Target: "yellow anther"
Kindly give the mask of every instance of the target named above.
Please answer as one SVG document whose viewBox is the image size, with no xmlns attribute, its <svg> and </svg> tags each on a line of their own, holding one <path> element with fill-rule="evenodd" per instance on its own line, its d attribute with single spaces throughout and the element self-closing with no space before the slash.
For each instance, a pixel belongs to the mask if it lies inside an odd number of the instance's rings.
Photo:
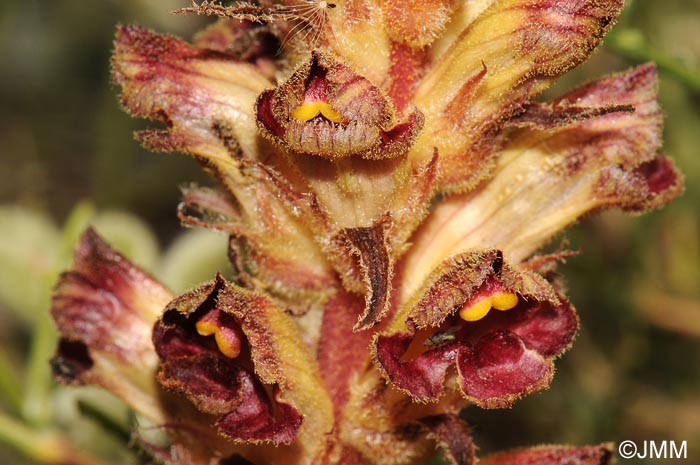
<svg viewBox="0 0 700 465">
<path fill-rule="evenodd" d="M 459 313 L 459 315 L 463 320 L 468 321 L 477 321 L 483 318 L 487 315 L 491 308 L 491 303 L 490 298 L 487 297 L 475 303 L 468 307 L 462 308 Z"/>
<path fill-rule="evenodd" d="M 197 332 L 202 336 L 208 336 L 214 334 L 218 332 L 217 326 L 208 321 L 204 320 L 200 320 L 195 325 Z"/>
<path fill-rule="evenodd" d="M 226 340 L 219 327 L 206 320 L 200 320 L 195 325 L 197 332 L 202 336 L 207 336 L 214 335 L 217 346 L 220 352 L 228 358 L 236 358 L 240 353 L 240 347 L 237 343 L 235 347 L 230 341 Z"/>
<path fill-rule="evenodd" d="M 324 116 L 329 121 L 337 123 L 342 123 L 342 117 L 340 113 L 332 108 L 331 105 L 325 102 L 315 101 L 317 102 L 309 102 L 303 103 L 297 107 L 291 112 L 290 116 L 295 119 L 302 121 L 308 121 L 314 118 L 320 114 Z"/>
<path fill-rule="evenodd" d="M 502 311 L 509 310 L 515 307 L 518 303 L 518 298 L 516 294 L 512 293 L 500 293 L 486 297 L 467 307 L 466 306 L 460 310 L 459 315 L 463 320 L 471 322 L 480 320 L 486 316 L 492 307 Z"/>
<path fill-rule="evenodd" d="M 491 304 L 493 308 L 503 311 L 513 309 L 518 303 L 518 298 L 516 294 L 512 293 L 499 293 L 491 296 Z"/>
</svg>

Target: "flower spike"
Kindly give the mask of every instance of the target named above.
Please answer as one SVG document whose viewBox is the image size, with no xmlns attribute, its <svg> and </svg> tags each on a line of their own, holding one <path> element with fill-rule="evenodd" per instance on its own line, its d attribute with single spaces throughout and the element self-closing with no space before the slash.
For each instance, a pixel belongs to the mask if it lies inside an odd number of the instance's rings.
<svg viewBox="0 0 700 465">
<path fill-rule="evenodd" d="M 163 124 L 136 135 L 149 149 L 188 152 L 221 184 L 220 188 L 186 186 L 177 215 L 185 225 L 215 229 L 229 235 L 228 254 L 233 270 L 176 297 L 89 231 L 81 238 L 73 268 L 58 280 L 52 311 L 62 336 L 52 365 L 59 381 L 103 385 L 162 427 L 170 442 L 158 457 L 171 465 L 419 465 L 427 462 L 438 446 L 452 465 L 477 464 L 469 428 L 458 416 L 463 407 L 504 408 L 551 385 L 555 360 L 571 346 L 580 322 L 554 267 L 573 253 L 540 251 L 558 233 L 589 213 L 613 207 L 636 214 L 664 205 L 683 191 L 682 177 L 669 158 L 660 154 L 662 117 L 657 102 L 656 71 L 652 63 L 590 83 L 546 103 L 532 99 L 592 53 L 622 10 L 622 0 L 293 0 L 275 1 L 216 3 L 207 1 L 179 11 L 218 16 L 218 21 L 195 36 L 193 44 L 134 26 L 118 26 L 111 71 L 127 112 Z M 543 446 L 491 455 L 477 462 L 484 465 L 608 465 L 613 457 L 609 444 L 586 447 Z"/>
</svg>

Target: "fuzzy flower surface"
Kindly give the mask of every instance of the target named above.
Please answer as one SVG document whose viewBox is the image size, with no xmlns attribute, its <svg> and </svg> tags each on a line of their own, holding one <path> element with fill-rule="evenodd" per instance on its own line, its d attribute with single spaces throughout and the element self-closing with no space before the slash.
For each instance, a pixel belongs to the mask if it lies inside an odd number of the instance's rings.
<svg viewBox="0 0 700 465">
<path fill-rule="evenodd" d="M 205 3 L 182 10 L 220 17 L 189 42 L 134 26 L 118 26 L 112 60 L 113 80 L 121 87 L 123 107 L 134 116 L 162 122 L 162 127 L 140 131 L 136 137 L 150 150 L 190 153 L 219 181 L 221 187 L 186 187 L 177 213 L 185 225 L 217 229 L 230 236 L 228 253 L 233 270 L 177 297 L 114 250 L 90 229 L 77 248 L 73 267 L 59 279 L 51 309 L 62 336 L 53 364 L 55 376 L 67 383 L 100 385 L 119 396 L 168 437 L 163 444 L 144 443 L 162 462 L 177 464 L 384 464 L 425 464 L 438 446 L 451 464 L 476 463 L 468 427 L 458 415 L 463 407 L 504 408 L 551 385 L 555 359 L 571 346 L 580 322 L 554 269 L 570 252 L 536 255 L 556 234 L 589 213 L 615 207 L 635 214 L 662 206 L 683 191 L 681 177 L 670 159 L 660 154 L 662 117 L 656 101 L 656 72 L 652 63 L 595 81 L 545 104 L 533 98 L 593 52 L 622 9 L 622 0 L 354 0 L 327 2 L 291 1 L 221 4 Z M 590 447 L 541 446 L 483 457 L 481 464 L 607 464 L 611 459 L 610 444 Z"/>
</svg>

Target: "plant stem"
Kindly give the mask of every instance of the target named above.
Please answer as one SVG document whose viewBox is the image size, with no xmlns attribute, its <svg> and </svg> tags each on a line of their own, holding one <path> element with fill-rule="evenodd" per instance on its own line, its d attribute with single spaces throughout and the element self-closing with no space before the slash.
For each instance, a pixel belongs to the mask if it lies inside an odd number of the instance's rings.
<svg viewBox="0 0 700 465">
<path fill-rule="evenodd" d="M 77 450 L 71 446 L 70 440 L 55 432 L 41 432 L 33 430 L 22 423 L 0 412 L 0 440 L 14 448 L 31 459 L 35 461 L 51 465 L 105 465 L 102 461 Z"/>
<path fill-rule="evenodd" d="M 57 334 L 48 311 L 50 295 L 60 270 L 69 263 L 75 243 L 79 234 L 88 222 L 90 217 L 94 214 L 94 208 L 90 202 L 81 202 L 74 208 L 66 222 L 63 233 L 63 238 L 56 270 L 47 277 L 46 287 L 47 291 L 47 309 L 37 320 L 34 330 L 26 376 L 24 401 L 22 407 L 23 418 L 35 426 L 43 426 L 50 423 L 52 412 L 49 403 L 49 397 L 52 384 L 52 379 L 49 362 L 56 344 Z"/>
<path fill-rule="evenodd" d="M 4 352 L 0 352 L 0 396 L 6 405 L 14 412 L 19 413 L 22 407 L 22 390 L 20 382 L 15 371 L 7 358 L 7 354 Z"/>
<path fill-rule="evenodd" d="M 632 29 L 619 32 L 610 33 L 607 38 L 605 43 L 607 47 L 620 54 L 630 59 L 637 61 L 654 61 L 661 71 L 669 74 L 697 95 L 700 95 L 700 70 L 693 70 L 689 68 L 680 61 L 669 56 L 657 50 L 651 49 L 648 45 L 640 32 Z"/>
<path fill-rule="evenodd" d="M 22 409 L 23 416 L 27 421 L 36 426 L 47 425 L 51 418 L 51 409 L 49 403 L 49 398 L 52 381 L 49 365 L 49 360 L 53 352 L 56 341 L 56 333 L 47 311 L 46 314 L 37 319 L 34 331 L 25 382 L 25 394 Z"/>
</svg>

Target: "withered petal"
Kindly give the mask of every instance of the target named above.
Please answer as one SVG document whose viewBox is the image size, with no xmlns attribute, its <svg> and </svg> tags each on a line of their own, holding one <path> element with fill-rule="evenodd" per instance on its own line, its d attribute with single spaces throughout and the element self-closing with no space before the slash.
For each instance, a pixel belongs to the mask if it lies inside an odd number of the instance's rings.
<svg viewBox="0 0 700 465">
<path fill-rule="evenodd" d="M 142 136 L 152 150 L 180 150 L 211 161 L 229 158 L 232 143 L 246 156 L 253 159 L 257 156 L 258 142 L 251 109 L 257 95 L 269 85 L 269 81 L 252 65 L 215 51 L 197 48 L 170 36 L 157 34 L 136 26 L 118 26 L 112 62 L 112 79 L 122 87 L 122 102 L 125 108 L 134 115 L 163 122 L 169 127 L 165 131 L 147 132 Z"/>
<path fill-rule="evenodd" d="M 390 218 L 384 217 L 370 227 L 347 228 L 339 232 L 336 241 L 344 243 L 346 251 L 357 258 L 360 272 L 355 271 L 353 275 L 361 274 L 363 280 L 366 287 L 364 291 L 366 305 L 352 331 L 357 331 L 367 329 L 375 325 L 388 311 L 394 263 L 388 237 L 388 232 L 392 224 Z"/>
<path fill-rule="evenodd" d="M 158 359 L 150 342 L 150 329 L 173 295 L 153 278 L 107 244 L 93 229 L 89 228 L 81 237 L 76 247 L 72 268 L 60 276 L 53 295 L 51 313 L 61 336 L 52 365 L 55 376 L 63 382 L 100 385 L 125 401 L 138 411 L 157 421 L 163 421 L 163 416 L 157 404 L 157 385 L 153 382 Z"/>
<path fill-rule="evenodd" d="M 475 447 L 467 423 L 454 414 L 442 414 L 419 419 L 418 423 L 428 430 L 429 434 L 443 450 L 445 459 L 452 465 L 472 465 L 475 461 Z"/>
</svg>

